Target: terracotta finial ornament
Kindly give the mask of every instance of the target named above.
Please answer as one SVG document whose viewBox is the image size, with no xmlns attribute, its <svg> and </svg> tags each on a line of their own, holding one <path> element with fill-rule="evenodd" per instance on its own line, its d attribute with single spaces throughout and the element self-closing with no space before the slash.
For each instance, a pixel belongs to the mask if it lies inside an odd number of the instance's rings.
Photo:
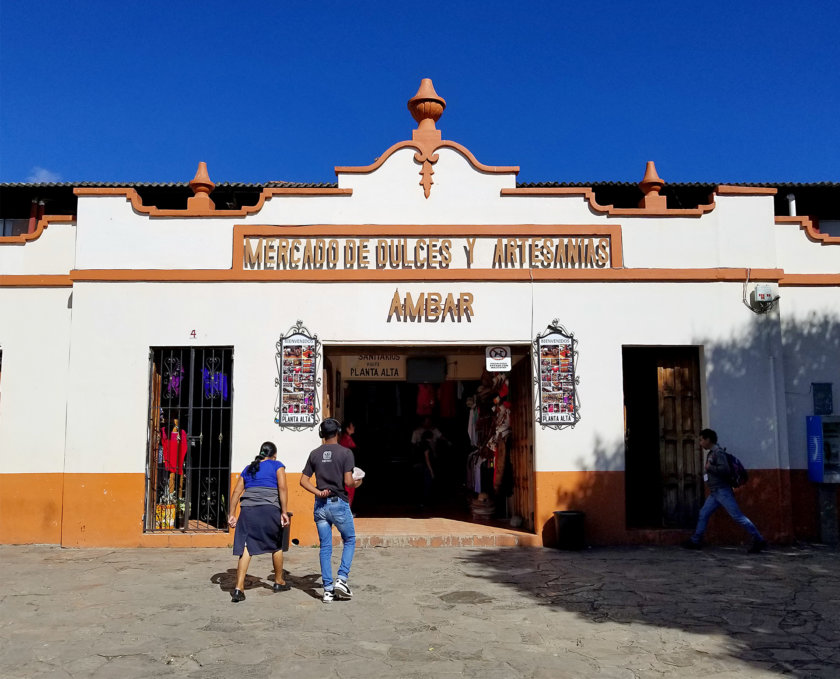
<svg viewBox="0 0 840 679">
<path fill-rule="evenodd" d="M 424 195 L 428 200 L 433 182 L 432 177 L 434 173 L 432 165 L 436 163 L 439 157 L 434 151 L 441 145 L 442 137 L 440 131 L 436 129 L 435 124 L 442 114 L 447 103 L 435 92 L 431 79 L 423 78 L 416 94 L 408 102 L 408 107 L 413 117 L 418 124 L 418 128 L 412 132 L 412 140 L 418 150 L 415 154 L 415 161 L 422 164 L 420 185 L 424 187 Z"/>
<path fill-rule="evenodd" d="M 639 204 L 639 208 L 652 209 L 665 209 L 667 204 L 667 198 L 660 195 L 660 191 L 664 187 L 665 183 L 658 175 L 653 161 L 647 161 L 645 174 L 639 185 L 644 194 L 642 199 Z"/>
<path fill-rule="evenodd" d="M 195 195 L 188 199 L 188 209 L 198 209 L 215 210 L 215 203 L 210 199 L 209 195 L 215 187 L 208 174 L 206 162 L 200 161 L 195 176 L 189 183 Z"/>
<path fill-rule="evenodd" d="M 425 77 L 421 82 L 420 86 L 416 94 L 409 100 L 407 104 L 412 116 L 418 124 L 418 129 L 435 129 L 435 124 L 440 118 L 446 106 L 446 101 L 436 93 L 431 79 Z"/>
</svg>

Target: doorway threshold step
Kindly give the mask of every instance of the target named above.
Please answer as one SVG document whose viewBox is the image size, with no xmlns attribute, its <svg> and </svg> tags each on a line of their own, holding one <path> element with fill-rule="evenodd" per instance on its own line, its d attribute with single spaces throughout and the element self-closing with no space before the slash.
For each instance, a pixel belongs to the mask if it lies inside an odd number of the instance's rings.
<svg viewBox="0 0 840 679">
<path fill-rule="evenodd" d="M 531 533 L 514 530 L 508 527 L 441 518 L 380 518 L 359 518 L 355 519 L 356 537 L 356 546 L 360 548 L 379 547 L 541 547 L 542 542 L 539 536 Z M 336 546 L 341 544 L 340 537 L 336 535 L 335 540 Z"/>
</svg>

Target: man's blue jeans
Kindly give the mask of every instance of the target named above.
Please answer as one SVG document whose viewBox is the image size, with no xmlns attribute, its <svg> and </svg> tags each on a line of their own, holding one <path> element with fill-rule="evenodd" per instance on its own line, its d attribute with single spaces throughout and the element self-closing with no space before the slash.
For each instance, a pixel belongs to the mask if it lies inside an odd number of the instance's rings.
<svg viewBox="0 0 840 679">
<path fill-rule="evenodd" d="M 691 539 L 693 542 L 700 543 L 711 515 L 721 506 L 727 511 L 734 521 L 746 529 L 755 540 L 763 540 L 761 534 L 752 522 L 743 514 L 738 505 L 732 489 L 727 487 L 710 489 L 710 493 L 700 511 L 697 525 L 694 534 Z"/>
<path fill-rule="evenodd" d="M 315 498 L 314 517 L 319 536 L 320 546 L 320 564 L 324 590 L 334 590 L 334 582 L 332 574 L 332 526 L 336 527 L 343 541 L 343 548 L 341 560 L 337 575 L 339 579 L 347 581 L 355 550 L 355 531 L 353 518 L 350 506 L 348 502 L 336 496 L 325 498 Z"/>
</svg>

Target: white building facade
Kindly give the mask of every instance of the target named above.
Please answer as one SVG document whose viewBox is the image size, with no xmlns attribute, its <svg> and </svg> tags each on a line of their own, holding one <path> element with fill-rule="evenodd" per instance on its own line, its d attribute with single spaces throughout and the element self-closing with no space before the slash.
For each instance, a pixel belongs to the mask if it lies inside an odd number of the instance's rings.
<svg viewBox="0 0 840 679">
<path fill-rule="evenodd" d="M 703 493 L 698 430 L 710 426 L 750 470 L 750 481 L 737 495 L 743 509 L 771 540 L 817 539 L 838 486 L 809 479 L 806 417 L 822 414 L 830 426 L 833 384 L 840 383 L 840 237 L 823 234 L 812 218 L 774 215 L 775 187 L 720 186 L 697 207 L 670 209 L 652 162 L 642 182 L 639 207 L 601 206 L 591 188 L 516 186 L 517 167 L 483 166 L 464 146 L 444 140 L 436 125 L 445 105 L 427 80 L 409 104 L 418 126 L 410 140 L 393 145 L 368 167 L 336 167 L 337 186 L 267 187 L 252 205 L 226 210 L 213 204 L 213 184 L 201 166 L 185 209 L 147 206 L 134 188 L 77 187 L 77 214 L 41 217 L 34 232 L 0 238 L 0 542 L 78 546 L 222 546 L 233 542 L 224 522 L 231 486 L 265 440 L 275 441 L 289 473 L 294 538 L 307 545 L 318 541 L 309 514 L 313 499 L 296 484 L 324 415 L 354 420 L 360 441 L 358 461 L 368 474 L 357 501 L 402 516 L 387 496 L 386 486 L 420 497 L 406 441 L 419 419 L 431 415 L 449 440 L 442 510 L 482 495 L 495 505 L 494 517 L 535 535 L 534 543 L 552 544 L 553 514 L 559 510 L 585 511 L 587 540 L 595 544 L 676 543 L 692 527 Z M 745 539 L 726 516 L 718 516 L 708 538 L 726 543 Z M 510 355 L 509 370 L 487 372 L 488 347 Z M 551 355 L 551 336 L 567 338 L 569 352 Z M 470 419 L 485 418 L 484 436 L 470 431 Z"/>
</svg>

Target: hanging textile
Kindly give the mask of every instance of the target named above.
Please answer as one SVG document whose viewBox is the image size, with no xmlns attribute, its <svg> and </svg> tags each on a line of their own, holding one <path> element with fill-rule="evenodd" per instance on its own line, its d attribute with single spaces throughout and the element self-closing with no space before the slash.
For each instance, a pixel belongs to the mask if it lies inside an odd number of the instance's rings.
<svg viewBox="0 0 840 679">
<path fill-rule="evenodd" d="M 451 418 L 456 416 L 456 408 L 457 404 L 456 399 L 457 382 L 451 381 L 446 381 L 441 384 L 438 392 L 439 398 L 439 416 L 445 418 Z"/>
<path fill-rule="evenodd" d="M 435 389 L 434 385 L 430 384 L 419 384 L 418 387 L 416 414 L 424 416 L 433 414 L 436 402 Z"/>
<path fill-rule="evenodd" d="M 188 445 L 188 437 L 186 433 L 178 429 L 173 428 L 173 431 L 167 434 L 165 426 L 161 428 L 161 440 L 163 448 L 163 460 L 166 471 L 178 474 L 183 474 L 183 467 Z"/>
</svg>

